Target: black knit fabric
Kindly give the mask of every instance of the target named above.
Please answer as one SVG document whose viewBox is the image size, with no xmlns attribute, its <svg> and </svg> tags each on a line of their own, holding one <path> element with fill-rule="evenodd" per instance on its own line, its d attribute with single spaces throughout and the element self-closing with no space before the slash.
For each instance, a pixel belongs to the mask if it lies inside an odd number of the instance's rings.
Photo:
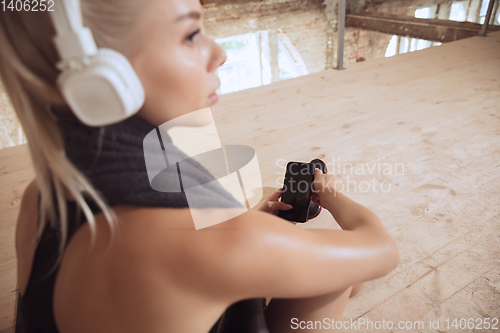
<svg viewBox="0 0 500 333">
<path fill-rule="evenodd" d="M 110 206 L 121 205 L 152 207 L 189 207 L 185 192 L 160 192 L 151 188 L 145 162 L 143 142 L 145 137 L 157 128 L 136 115 L 116 124 L 103 127 L 89 127 L 80 122 L 67 107 L 51 108 L 57 117 L 64 140 L 66 154 L 69 160 L 88 177 L 95 189 L 99 191 Z M 28 286 L 23 296 L 19 295 L 16 329 L 16 333 L 58 333 L 53 314 L 53 293 L 57 269 L 47 276 L 47 272 L 54 264 L 58 254 L 58 247 L 60 236 L 58 229 L 47 223 L 36 251 Z M 208 333 L 268 333 L 264 318 L 265 298 L 256 298 L 237 302 L 230 306 Z M 197 195 L 203 196 L 202 202 L 205 207 L 244 207 L 217 182 L 210 183 L 215 178 L 201 165 L 190 158 L 173 145 L 171 138 L 164 131 L 161 135 L 164 145 L 168 145 L 169 152 L 175 154 L 178 159 L 186 159 L 189 163 L 183 163 L 184 177 L 191 177 L 199 184 L 211 184 Z M 68 201 L 68 242 L 85 220 L 83 213 L 79 210 L 75 202 Z M 100 209 L 92 200 L 87 198 L 87 202 L 94 214 L 100 213 Z"/>
</svg>

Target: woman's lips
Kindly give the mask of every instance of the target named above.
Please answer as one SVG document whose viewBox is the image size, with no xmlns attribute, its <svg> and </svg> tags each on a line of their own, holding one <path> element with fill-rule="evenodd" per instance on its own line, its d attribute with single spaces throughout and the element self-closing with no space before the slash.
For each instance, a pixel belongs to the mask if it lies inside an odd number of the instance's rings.
<svg viewBox="0 0 500 333">
<path fill-rule="evenodd" d="M 216 103 L 217 102 L 219 98 L 216 92 L 212 93 L 212 94 L 208 96 L 208 98 L 212 103 Z"/>
</svg>

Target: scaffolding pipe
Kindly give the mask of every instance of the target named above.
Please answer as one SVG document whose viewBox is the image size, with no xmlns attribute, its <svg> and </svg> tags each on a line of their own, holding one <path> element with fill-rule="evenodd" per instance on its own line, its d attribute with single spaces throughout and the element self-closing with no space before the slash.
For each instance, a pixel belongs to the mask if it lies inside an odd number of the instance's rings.
<svg viewBox="0 0 500 333">
<path fill-rule="evenodd" d="M 493 7 L 495 0 L 490 0 L 489 3 L 486 15 L 485 20 L 482 27 L 480 32 L 479 35 L 484 37 L 486 34 L 490 20 L 491 15 L 492 13 Z"/>
<path fill-rule="evenodd" d="M 346 0 L 339 0 L 338 9 L 337 35 L 337 65 L 335 69 L 340 70 L 344 69 L 343 66 L 344 41 L 345 21 Z"/>
</svg>

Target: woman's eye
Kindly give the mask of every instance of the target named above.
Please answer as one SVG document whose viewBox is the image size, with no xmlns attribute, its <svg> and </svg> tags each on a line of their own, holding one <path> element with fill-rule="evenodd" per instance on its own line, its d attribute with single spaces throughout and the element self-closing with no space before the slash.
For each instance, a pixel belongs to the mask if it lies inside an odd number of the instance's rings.
<svg viewBox="0 0 500 333">
<path fill-rule="evenodd" d="M 190 42 L 192 42 L 195 35 L 200 32 L 200 29 L 198 29 L 195 31 L 187 37 L 187 40 Z"/>
</svg>

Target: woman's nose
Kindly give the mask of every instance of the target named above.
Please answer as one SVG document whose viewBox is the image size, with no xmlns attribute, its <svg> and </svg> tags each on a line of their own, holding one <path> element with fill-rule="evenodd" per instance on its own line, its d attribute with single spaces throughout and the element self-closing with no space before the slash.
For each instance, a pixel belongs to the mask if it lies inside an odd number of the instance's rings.
<svg viewBox="0 0 500 333">
<path fill-rule="evenodd" d="M 225 51 L 219 46 L 220 47 L 222 52 L 222 57 L 221 55 L 222 60 L 219 66 L 221 66 L 225 63 L 227 59 L 227 55 Z"/>
<path fill-rule="evenodd" d="M 211 60 L 210 65 L 209 72 L 214 71 L 219 67 L 223 65 L 227 59 L 227 55 L 223 48 L 218 45 L 215 41 L 212 40 L 213 45 L 212 54 L 212 62 Z"/>
</svg>

